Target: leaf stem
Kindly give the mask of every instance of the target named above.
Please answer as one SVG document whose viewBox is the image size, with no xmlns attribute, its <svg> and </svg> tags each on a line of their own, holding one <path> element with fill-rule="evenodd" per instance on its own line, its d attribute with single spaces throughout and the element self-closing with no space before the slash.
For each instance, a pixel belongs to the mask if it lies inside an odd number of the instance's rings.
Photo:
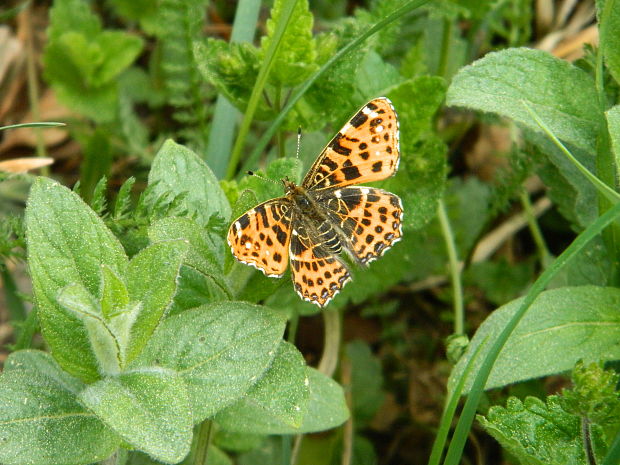
<svg viewBox="0 0 620 465">
<path fill-rule="evenodd" d="M 437 74 L 442 77 L 448 81 L 447 70 L 448 72 L 448 66 L 452 41 L 451 42 L 453 31 L 453 20 L 446 17 L 443 21 L 442 41 L 441 48 L 440 59 L 438 67 Z"/>
<path fill-rule="evenodd" d="M 454 334 L 464 334 L 464 310 L 462 286 L 458 255 L 455 242 L 454 237 L 443 199 L 439 200 L 437 212 L 448 255 L 451 280 L 453 291 L 454 319 Z"/>
<path fill-rule="evenodd" d="M 336 369 L 338 363 L 341 334 L 341 315 L 339 310 L 331 310 L 327 309 L 322 311 L 324 323 L 324 346 L 322 356 L 318 368 L 319 371 L 327 376 L 332 377 Z"/>
<path fill-rule="evenodd" d="M 490 348 L 476 376 L 459 420 L 444 463 L 446 465 L 457 465 L 461 458 L 468 432 L 471 426 L 486 383 L 494 363 L 504 345 L 531 305 L 548 284 L 567 263 L 583 250 L 585 246 L 605 228 L 620 217 L 620 203 L 617 203 L 588 226 L 541 275 L 532 286 L 522 301 L 517 311 L 506 325 Z"/>
<path fill-rule="evenodd" d="M 200 424 L 197 434 L 196 443 L 196 451 L 194 457 L 193 465 L 207 465 L 208 454 L 213 432 L 213 422 L 207 419 Z"/>
<path fill-rule="evenodd" d="M 581 417 L 581 424 L 583 445 L 588 465 L 597 465 L 597 461 L 594 453 L 591 435 L 590 423 L 587 417 Z"/>
<path fill-rule="evenodd" d="M 276 27 L 273 39 L 270 43 L 265 55 L 265 58 L 260 69 L 246 108 L 238 134 L 231 154 L 226 175 L 226 179 L 231 180 L 235 175 L 241 154 L 244 147 L 251 124 L 264 88 L 267 82 L 267 78 L 272 67 L 277 50 L 281 42 L 295 7 L 298 0 L 286 0 L 282 10 L 282 16 Z"/>
<path fill-rule="evenodd" d="M 528 223 L 529 229 L 537 249 L 542 268 L 545 269 L 549 266 L 552 260 L 552 255 L 549 251 L 536 219 L 536 215 L 532 206 L 528 193 L 523 189 L 520 195 L 520 199 L 524 212 L 525 217 Z"/>
</svg>

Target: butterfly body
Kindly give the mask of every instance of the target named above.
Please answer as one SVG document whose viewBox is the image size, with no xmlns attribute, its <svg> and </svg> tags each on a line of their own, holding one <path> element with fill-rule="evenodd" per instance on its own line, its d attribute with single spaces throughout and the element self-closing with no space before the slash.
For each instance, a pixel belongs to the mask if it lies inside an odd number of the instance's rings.
<svg viewBox="0 0 620 465">
<path fill-rule="evenodd" d="M 288 258 L 291 264 L 294 287 L 300 298 L 324 307 L 351 278 L 349 271 L 339 255 L 344 251 L 358 264 L 365 265 L 380 256 L 402 237 L 402 204 L 397 196 L 380 189 L 351 185 L 386 178 L 396 171 L 399 159 L 398 120 L 390 101 L 386 98 L 378 98 L 369 102 L 357 112 L 324 149 L 299 185 L 284 179 L 285 196 L 265 202 L 248 211 L 232 223 L 228 235 L 228 242 L 235 257 L 242 262 L 259 269 L 268 276 L 279 277 L 286 271 Z"/>
</svg>

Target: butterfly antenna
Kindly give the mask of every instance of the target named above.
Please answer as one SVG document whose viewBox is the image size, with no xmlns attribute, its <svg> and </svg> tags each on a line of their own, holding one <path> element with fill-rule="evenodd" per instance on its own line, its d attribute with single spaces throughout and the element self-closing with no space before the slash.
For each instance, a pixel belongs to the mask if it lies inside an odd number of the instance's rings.
<svg viewBox="0 0 620 465">
<path fill-rule="evenodd" d="M 297 147 L 296 154 L 296 158 L 299 159 L 300 151 L 300 146 L 302 131 L 301 126 L 298 126 L 297 141 Z"/>
<path fill-rule="evenodd" d="M 247 171 L 247 174 L 251 176 L 254 176 L 262 180 L 273 183 L 277 184 L 281 184 L 280 183 L 274 180 L 263 176 L 256 173 L 252 171 Z"/>
</svg>

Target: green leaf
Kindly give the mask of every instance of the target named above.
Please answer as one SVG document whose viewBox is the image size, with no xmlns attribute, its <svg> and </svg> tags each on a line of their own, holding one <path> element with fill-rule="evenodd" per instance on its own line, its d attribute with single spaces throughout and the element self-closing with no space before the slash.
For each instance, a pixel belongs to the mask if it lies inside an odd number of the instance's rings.
<svg viewBox="0 0 620 465">
<path fill-rule="evenodd" d="M 611 262 L 611 258 L 601 237 L 592 240 L 584 247 L 581 253 L 563 267 L 552 280 L 549 284 L 547 288 L 558 288 L 568 286 L 580 286 L 589 284 L 599 286 L 607 286 L 612 275 Z"/>
<path fill-rule="evenodd" d="M 95 86 L 99 86 L 107 84 L 117 77 L 134 62 L 142 50 L 143 42 L 141 38 L 129 34 L 123 31 L 103 31 L 97 38 L 97 44 L 100 48 L 102 54 L 100 63 L 93 74 L 91 83 Z"/>
<path fill-rule="evenodd" d="M 138 359 L 134 362 L 134 366 L 148 366 L 157 365 L 176 370 L 187 383 L 190 400 L 194 413 L 194 423 L 199 422 L 234 402 L 246 393 L 268 367 L 275 355 L 283 333 L 285 322 L 283 318 L 267 308 L 238 302 L 218 302 L 182 312 L 165 320 L 159 327 Z"/>
<path fill-rule="evenodd" d="M 313 22 L 313 17 L 309 9 L 308 0 L 295 0 L 296 4 L 280 43 L 273 58 L 273 64 L 269 76 L 269 82 L 278 87 L 294 87 L 302 82 L 318 69 L 316 43 L 312 36 Z M 266 24 L 267 35 L 262 38 L 259 53 L 260 60 L 264 60 L 267 51 L 273 41 L 278 22 L 282 21 L 284 5 L 291 0 L 275 0 L 271 12 L 270 17 Z"/>
<path fill-rule="evenodd" d="M 268 434 L 281 431 L 290 428 L 295 429 L 300 427 L 307 409 L 309 397 L 309 392 L 305 361 L 302 355 L 293 345 L 283 341 L 280 345 L 272 364 L 259 381 L 248 391 L 246 395 L 234 404 L 217 414 L 215 421 L 227 431 L 261 434 Z"/>
<path fill-rule="evenodd" d="M 387 91 L 402 82 L 403 78 L 392 64 L 385 62 L 379 53 L 371 49 L 365 56 L 356 76 L 356 86 L 361 94 L 365 97 L 369 99 L 376 96 L 385 95 Z"/>
<path fill-rule="evenodd" d="M 95 301 L 94 297 L 80 284 L 75 283 L 67 286 L 60 291 L 58 298 L 58 302 L 66 309 L 74 313 L 82 322 L 88 333 L 90 346 L 96 357 L 99 367 L 100 373 L 119 373 L 125 348 L 119 346 L 119 342 L 104 320 L 101 311 L 99 303 Z"/>
<path fill-rule="evenodd" d="M 548 396 L 546 403 L 535 397 L 529 397 L 523 402 L 513 396 L 508 399 L 506 408 L 493 406 L 486 417 L 477 416 L 486 431 L 499 441 L 502 446 L 519 459 L 520 463 L 538 465 L 589 465 L 584 450 L 581 423 L 579 417 L 563 410 L 559 402 L 558 396 Z M 602 458 L 602 440 L 599 428 L 591 428 L 591 438 L 594 444 L 594 450 L 599 462 Z"/>
<path fill-rule="evenodd" d="M 367 424 L 374 416 L 383 403 L 385 398 L 385 394 L 382 390 L 383 380 L 382 368 L 379 359 L 372 354 L 369 346 L 365 343 L 359 340 L 348 343 L 345 350 L 348 361 L 351 366 L 351 392 L 353 416 L 357 427 Z"/>
<path fill-rule="evenodd" d="M 122 279 L 108 266 L 104 264 L 101 266 L 102 274 L 101 313 L 104 318 L 108 319 L 120 312 L 124 310 L 129 303 L 130 297 L 126 286 Z"/>
<path fill-rule="evenodd" d="M 160 195 L 172 193 L 176 196 L 184 194 L 183 205 L 200 226 L 207 226 L 212 215 L 217 215 L 224 221 L 229 221 L 231 211 L 229 203 L 219 185 L 217 180 L 207 165 L 193 152 L 187 148 L 171 140 L 167 140 L 156 155 L 149 174 L 149 186 L 153 186 L 154 193 Z"/>
<path fill-rule="evenodd" d="M 59 0 L 54 3 L 50 13 L 50 25 L 47 31 L 48 40 L 52 41 L 57 40 L 64 32 L 73 31 L 79 32 L 90 38 L 96 37 L 101 32 L 101 24 L 99 19 L 90 9 L 88 3 L 81 0 Z"/>
<path fill-rule="evenodd" d="M 192 436 L 192 415 L 185 383 L 177 374 L 169 370 L 159 368 L 149 370 L 126 372 L 116 377 L 105 378 L 88 386 L 80 395 L 80 400 L 128 443 L 134 447 L 149 454 L 156 459 L 168 463 L 179 463 L 189 452 Z"/>
<path fill-rule="evenodd" d="M 535 131 L 543 131 L 533 119 L 522 102 L 526 102 L 560 139 L 583 149 L 592 155 L 596 153 L 596 138 L 600 122 L 598 99 L 593 81 L 585 72 L 569 63 L 540 50 L 520 48 L 491 53 L 472 64 L 463 68 L 455 75 L 447 94 L 447 104 L 453 106 L 462 106 L 480 111 L 491 112 L 511 118 Z"/>
<path fill-rule="evenodd" d="M 620 105 L 616 105 L 607 111 L 606 113 L 608 129 L 610 137 L 611 145 L 614 154 L 616 167 L 616 171 L 617 175 L 620 175 Z"/>
<path fill-rule="evenodd" d="M 606 437 L 610 439 L 617 434 L 620 423 L 620 394 L 616 389 L 620 375 L 612 370 L 606 370 L 598 363 L 592 363 L 587 365 L 580 360 L 576 365 L 572 373 L 573 389 L 562 391 L 561 404 L 566 411 L 585 418 L 589 422 L 595 423 L 607 430 Z"/>
<path fill-rule="evenodd" d="M 140 352 L 161 320 L 171 303 L 176 290 L 176 282 L 181 264 L 188 248 L 187 242 L 182 240 L 158 242 L 142 250 L 132 259 L 127 269 L 126 281 L 131 302 L 140 302 L 141 306 L 131 329 L 131 337 L 126 357 L 127 362 L 133 360 Z"/>
<path fill-rule="evenodd" d="M 606 63 L 612 76 L 620 85 L 620 38 L 617 33 L 620 28 L 620 9 L 616 0 L 599 0 L 597 7 L 602 10 L 599 15 L 599 24 L 600 44 L 604 57 Z"/>
<path fill-rule="evenodd" d="M 49 355 L 36 351 L 25 351 L 12 354 L 7 361 L 4 372 L 0 376 L 0 436 L 3 444 L 0 450 L 0 462 L 7 465 L 21 465 L 26 463 L 34 465 L 48 465 L 52 463 L 77 464 L 98 462 L 110 456 L 120 445 L 120 438 L 103 424 L 95 415 L 85 409 L 76 399 L 76 391 L 84 387 L 81 382 L 62 371 Z"/>
<path fill-rule="evenodd" d="M 97 363 L 89 342 L 87 332 L 81 320 L 61 306 L 56 300 L 59 290 L 72 283 L 82 284 L 92 296 L 99 296 L 101 284 L 100 265 L 105 264 L 121 276 L 127 265 L 127 259 L 121 245 L 96 214 L 86 206 L 76 194 L 47 178 L 38 178 L 32 187 L 26 210 L 26 224 L 29 264 L 42 332 L 56 359 L 65 370 L 83 380 L 92 381 L 99 378 Z"/>
<path fill-rule="evenodd" d="M 536 299 L 507 341 L 494 365 L 486 384 L 486 390 L 517 382 L 570 370 L 579 359 L 586 361 L 620 359 L 620 347 L 615 343 L 620 333 L 620 316 L 617 310 L 620 297 L 620 289 L 588 286 L 546 290 Z M 485 345 L 474 363 L 474 373 L 497 336 L 518 308 L 522 299 L 518 299 L 495 310 L 478 329 L 465 354 L 452 371 L 448 386 L 454 386 L 478 345 L 485 341 Z M 468 393 L 473 380 L 467 379 L 463 392 Z M 536 347 L 536 357 L 531 357 L 532 347 Z"/>
<path fill-rule="evenodd" d="M 508 263 L 504 258 L 496 262 L 487 261 L 472 264 L 465 272 L 465 277 L 466 282 L 477 286 L 483 291 L 486 298 L 491 302 L 497 305 L 500 305 L 519 296 L 525 289 L 532 279 L 534 270 L 531 262 L 515 263 Z"/>
</svg>

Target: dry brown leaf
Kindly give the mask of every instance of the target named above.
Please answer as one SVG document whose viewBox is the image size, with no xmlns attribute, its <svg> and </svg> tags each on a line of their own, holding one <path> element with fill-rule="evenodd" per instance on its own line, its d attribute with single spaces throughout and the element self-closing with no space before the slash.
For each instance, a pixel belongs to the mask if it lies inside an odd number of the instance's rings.
<svg viewBox="0 0 620 465">
<path fill-rule="evenodd" d="M 44 157 L 27 157 L 25 158 L 17 158 L 0 162 L 0 171 L 11 173 L 25 173 L 32 170 L 51 165 L 54 161 L 54 158 Z"/>
</svg>

